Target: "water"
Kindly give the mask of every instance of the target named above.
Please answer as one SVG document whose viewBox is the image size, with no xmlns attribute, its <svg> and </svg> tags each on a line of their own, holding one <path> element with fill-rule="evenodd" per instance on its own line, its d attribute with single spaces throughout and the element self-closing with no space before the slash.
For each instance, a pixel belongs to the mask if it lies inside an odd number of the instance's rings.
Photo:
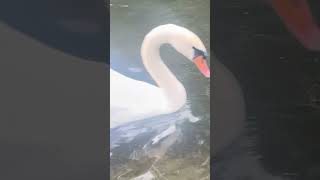
<svg viewBox="0 0 320 180">
<path fill-rule="evenodd" d="M 172 114 L 135 122 L 119 128 L 111 130 L 110 135 L 111 148 L 110 163 L 111 179 L 203 179 L 209 179 L 210 163 L 210 92 L 210 80 L 204 78 L 194 65 L 179 54 L 172 47 L 165 46 L 160 49 L 162 57 L 168 66 L 185 86 L 188 96 L 187 104 L 179 112 Z M 111 67 L 115 70 L 123 74 L 132 78 L 145 81 L 150 83 L 154 83 L 145 70 L 142 64 L 140 56 L 140 49 L 143 38 L 152 28 L 162 24 L 171 23 L 185 27 L 196 33 L 203 41 L 207 49 L 210 49 L 210 0 L 204 0 L 191 1 L 181 0 L 168 0 L 164 1 L 150 0 L 129 1 L 127 0 L 115 0 L 110 2 L 110 29 L 110 47 Z"/>
</svg>

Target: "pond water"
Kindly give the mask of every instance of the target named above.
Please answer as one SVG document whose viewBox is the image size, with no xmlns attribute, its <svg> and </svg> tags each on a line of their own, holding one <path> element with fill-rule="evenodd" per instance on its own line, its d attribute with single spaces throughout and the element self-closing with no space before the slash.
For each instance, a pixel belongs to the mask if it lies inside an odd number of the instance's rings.
<svg viewBox="0 0 320 180">
<path fill-rule="evenodd" d="M 205 78 L 196 68 L 193 63 L 187 60 L 178 53 L 170 46 L 165 46 L 161 48 L 161 55 L 165 62 L 185 87 L 188 95 L 186 105 L 176 113 L 140 121 L 125 125 L 115 129 L 110 129 L 110 179 L 193 179 L 210 179 L 210 80 Z M 154 83 L 145 70 L 140 57 L 140 49 L 143 38 L 151 29 L 159 25 L 170 23 L 186 27 L 198 35 L 204 43 L 207 49 L 210 49 L 210 0 L 167 0 L 163 1 L 151 0 L 140 0 L 136 1 L 120 0 L 111 0 L 110 5 L 110 58 L 111 68 L 131 78 L 145 81 L 150 83 Z"/>
</svg>

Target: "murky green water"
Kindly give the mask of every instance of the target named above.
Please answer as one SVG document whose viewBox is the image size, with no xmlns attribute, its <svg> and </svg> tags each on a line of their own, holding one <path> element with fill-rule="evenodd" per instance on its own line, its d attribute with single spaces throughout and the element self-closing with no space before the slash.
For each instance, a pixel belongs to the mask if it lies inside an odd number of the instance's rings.
<svg viewBox="0 0 320 180">
<path fill-rule="evenodd" d="M 111 179 L 139 179 L 139 175 L 142 179 L 168 179 L 172 180 L 177 179 L 204 179 L 210 179 L 210 96 L 210 81 L 202 76 L 193 64 L 188 61 L 169 46 L 166 46 L 160 49 L 162 57 L 167 65 L 184 85 L 188 94 L 188 101 L 186 107 L 177 113 L 163 117 L 159 117 L 143 121 L 123 127 L 115 131 L 111 130 L 110 138 L 112 155 L 110 158 L 110 165 Z M 143 38 L 152 28 L 162 24 L 171 23 L 186 27 L 197 34 L 202 40 L 209 51 L 210 47 L 210 0 L 138 0 L 134 1 L 122 0 L 111 0 L 110 9 L 110 41 L 111 68 L 130 77 L 146 81 L 152 83 L 152 81 L 145 71 L 140 59 L 140 49 Z M 176 131 L 156 145 L 150 144 L 150 140 L 173 124 L 176 126 Z M 194 116 L 201 120 L 194 123 L 190 122 Z"/>
</svg>

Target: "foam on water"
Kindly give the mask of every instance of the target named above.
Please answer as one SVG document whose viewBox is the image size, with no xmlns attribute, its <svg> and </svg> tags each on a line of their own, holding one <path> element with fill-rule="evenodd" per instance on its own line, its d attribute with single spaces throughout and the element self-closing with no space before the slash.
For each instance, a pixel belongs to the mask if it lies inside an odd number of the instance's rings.
<svg viewBox="0 0 320 180">
<path fill-rule="evenodd" d="M 139 176 L 131 179 L 132 180 L 151 180 L 155 179 L 155 176 L 149 171 L 147 172 L 146 173 Z"/>
<path fill-rule="evenodd" d="M 179 126 L 176 126 L 186 121 L 194 123 L 200 120 L 200 118 L 194 116 L 191 111 L 189 104 L 186 104 L 181 110 L 176 113 L 171 114 L 148 119 L 135 122 L 110 130 L 110 146 L 111 150 L 123 143 L 128 143 L 135 139 L 138 135 L 150 133 L 155 134 L 151 139 L 151 143 L 152 145 L 156 144 L 163 139 L 174 133 Z"/>
<path fill-rule="evenodd" d="M 175 125 L 171 125 L 169 128 L 159 134 L 150 141 L 152 141 L 152 145 L 156 144 L 157 143 L 162 139 L 165 138 L 176 131 L 176 127 Z"/>
</svg>

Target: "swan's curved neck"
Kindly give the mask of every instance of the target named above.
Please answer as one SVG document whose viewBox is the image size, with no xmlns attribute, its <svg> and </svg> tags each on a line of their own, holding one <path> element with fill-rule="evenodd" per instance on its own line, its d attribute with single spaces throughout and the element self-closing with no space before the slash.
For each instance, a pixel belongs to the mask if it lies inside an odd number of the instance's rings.
<svg viewBox="0 0 320 180">
<path fill-rule="evenodd" d="M 153 79 L 157 84 L 163 91 L 166 97 L 168 104 L 169 111 L 175 111 L 182 107 L 186 101 L 186 92 L 184 87 L 180 81 L 176 77 L 164 63 L 160 56 L 160 49 L 161 45 L 169 43 L 170 36 L 174 36 L 173 32 L 167 31 L 158 31 L 156 32 L 150 32 L 145 38 L 142 44 L 141 53 L 143 63 L 146 69 Z"/>
</svg>

